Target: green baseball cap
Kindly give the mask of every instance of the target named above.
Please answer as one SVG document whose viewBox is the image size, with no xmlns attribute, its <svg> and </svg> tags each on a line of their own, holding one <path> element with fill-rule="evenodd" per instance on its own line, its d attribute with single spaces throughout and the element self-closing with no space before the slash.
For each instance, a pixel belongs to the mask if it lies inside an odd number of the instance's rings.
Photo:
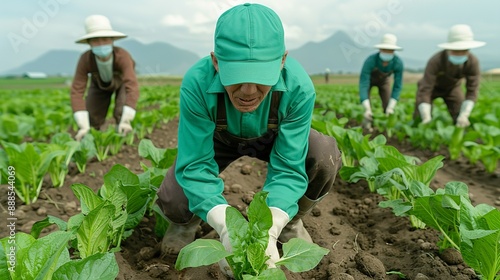
<svg viewBox="0 0 500 280">
<path fill-rule="evenodd" d="M 268 7 L 258 4 L 251 4 L 248 3 L 236 6 L 223 13 L 219 18 L 216 25 L 215 36 L 215 46 L 214 53 L 218 61 L 220 80 L 224 86 L 243 83 L 253 83 L 271 86 L 277 84 L 281 71 L 281 66 L 282 58 L 285 52 L 284 33 L 283 27 L 280 19 L 276 13 Z"/>
</svg>

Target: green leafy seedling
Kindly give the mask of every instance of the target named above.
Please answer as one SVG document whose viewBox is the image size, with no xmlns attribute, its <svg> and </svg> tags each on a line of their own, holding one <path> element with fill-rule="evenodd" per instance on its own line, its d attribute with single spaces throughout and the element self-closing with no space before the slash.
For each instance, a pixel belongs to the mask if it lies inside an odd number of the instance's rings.
<svg viewBox="0 0 500 280">
<path fill-rule="evenodd" d="M 229 206 L 226 210 L 226 220 L 232 249 L 229 253 L 220 242 L 216 240 L 199 239 L 189 244 L 180 251 L 175 267 L 178 271 L 189 267 L 196 267 L 214 264 L 225 258 L 231 268 L 234 279 L 286 279 L 284 272 L 279 267 L 284 266 L 293 272 L 303 272 L 314 268 L 325 255 L 329 253 L 329 250 L 295 237 L 288 242 L 283 244 L 283 255 L 276 263 L 276 268 L 269 267 L 266 262 L 269 258 L 265 252 L 269 237 L 268 231 L 272 225 L 272 214 L 266 203 L 267 192 L 262 191 L 256 194 L 248 209 L 248 222 L 237 209 Z"/>
</svg>

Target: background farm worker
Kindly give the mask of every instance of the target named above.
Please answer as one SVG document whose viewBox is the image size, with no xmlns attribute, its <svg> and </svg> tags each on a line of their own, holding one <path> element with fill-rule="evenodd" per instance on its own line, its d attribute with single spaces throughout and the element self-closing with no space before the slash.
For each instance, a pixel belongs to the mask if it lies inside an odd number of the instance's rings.
<svg viewBox="0 0 500 280">
<path fill-rule="evenodd" d="M 381 99 L 384 112 L 388 115 L 393 113 L 399 99 L 402 87 L 403 72 L 404 68 L 402 59 L 394 53 L 397 50 L 402 50 L 401 46 L 396 46 L 397 38 L 394 34 L 385 34 L 382 38 L 379 44 L 374 45 L 379 51 L 371 55 L 364 61 L 360 76 L 359 85 L 359 93 L 361 103 L 364 109 L 363 119 L 363 125 L 367 128 L 371 128 L 372 116 L 372 110 L 370 100 L 370 94 L 372 87 L 377 87 Z M 394 75 L 394 80 L 391 91 L 390 75 Z"/>
<path fill-rule="evenodd" d="M 329 79 L 331 71 L 328 67 L 327 69 L 326 67 L 324 76 L 325 78 L 325 83 L 329 83 Z"/>
<path fill-rule="evenodd" d="M 458 24 L 451 27 L 449 31 L 447 42 L 438 45 L 442 50 L 431 57 L 427 63 L 423 77 L 418 82 L 414 114 L 414 120 L 420 118 L 423 124 L 431 122 L 431 114 L 432 102 L 437 98 L 442 98 L 446 105 L 456 127 L 465 127 L 470 126 L 469 117 L 477 99 L 480 80 L 480 69 L 478 59 L 468 50 L 485 45 L 485 42 L 475 41 L 470 26 L 462 24 Z M 466 92 L 465 97 L 461 87 L 462 79 L 465 79 Z"/>
<path fill-rule="evenodd" d="M 115 94 L 115 104 L 113 116 L 117 124 L 117 132 L 124 135 L 132 131 L 131 123 L 136 115 L 136 106 L 139 95 L 139 88 L 134 68 L 135 64 L 130 54 L 124 49 L 113 45 L 114 40 L 125 38 L 127 35 L 113 30 L 109 20 L 103 15 L 91 15 L 85 19 L 86 34 L 77 40 L 76 43 L 89 44 L 91 48 L 80 56 L 71 88 L 71 103 L 74 114 L 74 118 L 79 128 L 75 140 L 81 140 L 91 127 L 98 129 L 104 124 L 113 93 Z M 90 83 L 85 99 L 84 97 L 89 75 L 90 73 Z"/>
<path fill-rule="evenodd" d="M 162 242 L 162 254 L 177 254 L 184 246 L 193 241 L 201 220 L 205 221 L 215 229 L 226 249 L 231 250 L 224 213 L 229 205 L 223 195 L 224 183 L 218 176 L 230 163 L 242 156 L 254 157 L 268 162 L 267 177 L 262 189 L 268 192 L 267 203 L 272 212 L 273 224 L 269 232 L 270 240 L 266 251 L 271 257 L 268 263 L 272 268 L 279 257 L 276 243 L 277 239 L 286 242 L 294 236 L 312 242 L 311 236 L 304 227 L 302 219 L 329 191 L 341 166 L 341 157 L 336 140 L 310 128 L 316 93 L 310 77 L 296 60 L 287 56 L 284 40 L 284 32 L 281 20 L 274 11 L 263 5 L 249 3 L 235 6 L 222 14 L 216 24 L 214 39 L 214 51 L 194 64 L 184 77 L 180 91 L 180 112 L 178 132 L 178 155 L 175 163 L 168 171 L 158 192 L 158 203 L 170 223 Z M 231 274 L 228 265 L 220 265 L 224 273 Z"/>
</svg>

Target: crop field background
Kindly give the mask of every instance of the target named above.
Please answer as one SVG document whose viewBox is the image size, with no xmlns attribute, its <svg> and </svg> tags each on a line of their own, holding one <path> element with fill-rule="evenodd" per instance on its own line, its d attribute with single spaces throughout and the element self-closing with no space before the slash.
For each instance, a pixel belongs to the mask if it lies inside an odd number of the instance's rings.
<svg viewBox="0 0 500 280">
<path fill-rule="evenodd" d="M 412 118 L 418 74 L 407 73 L 403 89 L 395 114 L 388 117 L 383 114 L 377 92 L 373 89 L 374 131 L 365 131 L 360 126 L 363 111 L 357 91 L 358 75 L 331 75 L 328 84 L 321 75 L 311 77 L 316 86 L 317 96 L 313 127 L 321 132 L 335 137 L 343 154 L 343 167 L 337 178 L 332 192 L 303 220 L 315 243 L 329 251 L 316 268 L 307 272 L 295 273 L 284 268 L 288 279 L 479 279 L 500 280 L 500 125 L 500 75 L 483 75 L 478 102 L 471 115 L 471 128 L 455 128 L 442 100 L 434 103 L 433 120 L 429 125 L 414 124 Z M 176 256 L 163 256 L 160 252 L 161 239 L 168 224 L 155 204 L 157 189 L 176 154 L 180 77 L 140 76 L 141 93 L 136 117 L 132 124 L 135 133 L 123 138 L 115 134 L 115 124 L 110 115 L 106 124 L 100 131 L 93 131 L 79 143 L 73 140 L 76 128 L 70 107 L 68 78 L 58 77 L 43 79 L 0 79 L 0 215 L 2 222 L 0 229 L 0 279 L 7 279 L 186 279 L 226 279 L 215 265 L 175 270 Z M 254 194 L 261 190 L 267 172 L 266 162 L 243 156 L 220 174 L 226 185 L 224 193 L 229 203 L 244 213 Z M 212 227 L 203 223 L 197 233 L 197 238 L 218 239 Z"/>
</svg>

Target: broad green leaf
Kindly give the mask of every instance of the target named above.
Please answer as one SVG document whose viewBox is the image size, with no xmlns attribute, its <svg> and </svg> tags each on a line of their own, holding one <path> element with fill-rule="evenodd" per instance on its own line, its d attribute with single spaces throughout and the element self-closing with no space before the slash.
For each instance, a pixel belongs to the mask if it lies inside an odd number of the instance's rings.
<svg viewBox="0 0 500 280">
<path fill-rule="evenodd" d="M 344 166 L 340 169 L 339 173 L 341 177 L 345 180 L 355 183 L 362 179 L 369 181 L 373 181 L 376 175 L 381 173 L 378 167 L 378 162 L 376 158 L 372 157 L 363 157 L 359 162 L 359 166 L 353 167 Z M 375 191 L 374 189 L 369 191 Z"/>
<path fill-rule="evenodd" d="M 0 239 L 0 275 L 10 275 L 10 279 L 15 279 L 15 267 L 16 263 L 19 259 L 19 254 L 18 254 L 21 249 L 25 249 L 31 246 L 36 240 L 33 236 L 22 232 L 17 232 L 13 238 L 9 236 Z"/>
<path fill-rule="evenodd" d="M 36 201 L 42 186 L 43 178 L 49 167 L 50 162 L 57 154 L 49 152 L 42 152 L 31 143 L 24 143 L 21 145 L 5 142 L 1 142 L 9 158 L 9 165 L 15 166 L 16 170 L 16 179 L 20 181 L 21 187 L 16 188 L 16 192 L 21 200 L 27 204 L 29 204 Z"/>
<path fill-rule="evenodd" d="M 393 146 L 388 146 L 386 145 L 376 149 L 375 152 L 374 156 L 378 159 L 379 158 L 388 158 L 407 163 L 409 163 L 404 155 L 398 150 Z M 390 170 L 396 167 L 398 167 L 398 165 L 389 166 L 387 170 Z"/>
<path fill-rule="evenodd" d="M 56 231 L 35 241 L 27 248 L 22 249 L 18 251 L 17 260 L 17 264 L 14 279 L 51 279 L 54 271 L 62 265 L 70 260 L 69 253 L 66 247 L 72 235 L 70 232 Z"/>
<path fill-rule="evenodd" d="M 249 241 L 247 237 L 249 230 L 249 223 L 236 208 L 232 207 L 226 207 L 226 222 L 227 228 L 229 235 L 230 243 L 232 247 L 234 255 L 239 257 L 246 255 L 245 249 Z"/>
<path fill-rule="evenodd" d="M 467 198 L 469 197 L 469 191 L 468 187 L 465 183 L 461 182 L 447 182 L 445 186 L 445 193 L 452 195 L 458 195 Z"/>
<path fill-rule="evenodd" d="M 89 160 L 95 156 L 97 152 L 92 134 L 89 133 L 85 135 L 85 136 L 80 142 L 80 144 L 77 150 L 73 155 L 73 158 L 77 165 L 78 169 L 81 173 L 85 173 L 86 166 Z"/>
<path fill-rule="evenodd" d="M 460 202 L 460 196 L 444 194 L 436 194 L 430 196 L 420 197 L 416 197 L 414 201 L 414 207 L 410 214 L 414 215 L 427 225 L 441 232 L 445 240 L 451 244 L 455 249 L 459 250 L 459 242 L 460 244 L 459 235 L 459 210 L 453 207 L 445 207 L 451 204 L 449 200 L 452 199 L 457 206 Z"/>
<path fill-rule="evenodd" d="M 0 275 L 4 275 L 2 276 L 7 280 L 11 280 L 12 278 L 13 272 L 12 274 L 11 271 L 12 269 L 12 272 L 15 270 L 15 248 L 16 247 L 12 246 L 13 251 L 12 249 L 11 251 L 11 246 L 7 243 L 9 242 L 5 242 L 7 245 L 6 249 L 4 249 L 3 243 L 4 242 L 0 243 Z M 13 265 L 14 265 L 10 270 L 8 269 Z M 12 262 L 10 262 L 11 257 L 12 258 Z M 9 256 L 6 255 L 9 254 Z"/>
<path fill-rule="evenodd" d="M 59 218 L 49 215 L 44 219 L 40 221 L 35 222 L 32 227 L 30 233 L 34 238 L 38 238 L 42 230 L 47 227 L 53 224 L 57 225 L 60 231 L 66 231 L 67 225 L 65 221 Z"/>
<path fill-rule="evenodd" d="M 464 128 L 456 127 L 455 127 L 448 146 L 448 152 L 449 150 L 451 160 L 455 160 L 459 158 L 460 157 L 463 144 L 464 134 Z"/>
<path fill-rule="evenodd" d="M 364 177 L 362 173 L 361 176 L 353 176 L 353 174 L 357 173 L 360 169 L 360 167 L 358 166 L 347 166 L 343 165 L 339 171 L 339 174 L 342 179 L 349 182 L 354 183 L 358 182 L 360 179 L 365 178 L 365 175 Z"/>
<path fill-rule="evenodd" d="M 169 223 L 162 211 L 157 204 L 155 204 L 152 209 L 155 216 L 155 222 L 156 220 L 154 231 L 157 237 L 163 237 L 169 225 Z"/>
<path fill-rule="evenodd" d="M 157 168 L 159 164 L 166 149 L 159 148 L 155 147 L 152 141 L 148 139 L 142 139 L 139 144 L 138 150 L 139 156 L 140 156 L 149 160 L 154 164 Z"/>
<path fill-rule="evenodd" d="M 96 253 L 103 253 L 108 251 L 111 242 L 108 236 L 111 229 L 111 225 L 115 212 L 115 206 L 102 204 L 101 205 L 89 212 L 87 216 L 83 219 L 82 223 L 77 231 L 78 249 L 82 258 L 85 258 Z"/>
<path fill-rule="evenodd" d="M 260 191 L 254 195 L 254 197 L 249 206 L 247 214 L 249 222 L 250 233 L 253 238 L 252 242 L 259 242 L 262 246 L 266 246 L 268 242 L 269 238 L 268 232 L 271 227 L 273 223 L 272 216 L 271 212 L 266 202 L 268 192 Z"/>
<path fill-rule="evenodd" d="M 243 280 L 271 280 L 269 279 L 276 280 L 286 280 L 286 276 L 284 272 L 281 269 L 277 268 L 272 268 L 270 269 L 264 270 L 261 274 L 257 276 L 249 275 L 243 275 Z"/>
<path fill-rule="evenodd" d="M 460 245 L 460 250 L 464 259 L 465 263 L 474 269 L 482 275 L 485 280 L 496 279 L 497 275 L 500 271 L 500 211 L 492 206 L 483 204 L 477 205 L 475 208 L 468 199 L 462 197 L 460 216 L 461 220 L 460 231 L 462 239 Z"/>
<path fill-rule="evenodd" d="M 401 199 L 398 199 L 394 200 L 387 200 L 379 202 L 379 207 L 384 208 L 391 208 L 393 209 L 393 213 L 397 216 L 407 216 L 409 211 L 413 208 L 412 204 L 410 202 L 406 202 Z"/>
<path fill-rule="evenodd" d="M 75 184 L 71 185 L 71 187 L 76 197 L 80 200 L 81 208 L 81 212 L 86 215 L 91 211 L 104 203 L 104 200 L 96 194 L 88 187 L 82 184 Z"/>
<path fill-rule="evenodd" d="M 117 164 L 112 167 L 110 171 L 104 175 L 104 185 L 107 187 L 113 187 L 118 184 L 125 186 L 139 186 L 139 179 L 137 175 L 133 173 L 125 167 L 119 164 Z"/>
<path fill-rule="evenodd" d="M 429 186 L 429 185 L 439 169 L 444 165 L 442 161 L 444 160 L 444 156 L 439 155 L 425 162 L 421 165 L 416 167 L 412 177 L 410 177 L 414 180 L 419 181 L 423 183 L 427 186 Z"/>
<path fill-rule="evenodd" d="M 176 270 L 181 270 L 188 267 L 196 267 L 208 265 L 218 262 L 226 257 L 230 256 L 232 254 L 226 251 L 223 245 L 219 241 L 206 239 L 198 239 L 184 247 L 179 253 L 175 265 Z"/>
<path fill-rule="evenodd" d="M 149 202 L 150 200 L 148 196 L 146 200 L 139 200 L 144 204 L 142 204 L 141 208 L 134 212 L 130 211 L 129 213 L 129 208 L 127 205 L 127 219 L 125 223 L 125 229 L 132 229 L 136 227 L 140 223 L 144 216 L 148 208 Z M 132 199 L 127 201 L 130 203 L 134 203 L 139 204 L 133 201 L 136 201 Z"/>
<path fill-rule="evenodd" d="M 72 231 L 75 230 L 80 227 L 81 223 L 82 223 L 85 216 L 83 213 L 79 213 L 73 216 L 72 216 L 68 219 L 67 226 L 68 231 Z"/>
<path fill-rule="evenodd" d="M 157 190 L 158 190 L 168 170 L 169 169 L 160 169 L 153 167 L 144 169 L 144 166 L 141 162 L 141 165 L 143 165 L 144 173 L 138 175 L 140 179 L 140 183 L 141 187 L 146 187 L 148 186 L 156 191 Z"/>
<path fill-rule="evenodd" d="M 177 148 L 169 148 L 171 149 L 166 149 L 165 154 L 164 152 L 163 157 L 160 162 L 157 168 L 163 169 L 167 169 L 171 167 L 175 160 L 178 152 Z"/>
<path fill-rule="evenodd" d="M 255 274 L 259 274 L 261 270 L 266 267 L 265 261 L 268 259 L 265 253 L 265 249 L 261 244 L 255 243 L 253 243 L 248 246 L 246 253 L 247 253 L 247 259 Z"/>
<path fill-rule="evenodd" d="M 173 163 L 177 154 L 177 148 L 169 149 L 159 148 L 155 147 L 151 140 L 147 139 L 142 139 L 139 145 L 138 151 L 140 156 L 149 160 L 152 162 L 153 167 L 161 169 L 166 169 L 170 167 Z"/>
<path fill-rule="evenodd" d="M 283 244 L 283 255 L 277 263 L 276 261 L 276 265 L 283 265 L 287 267 L 290 271 L 295 272 L 301 272 L 310 270 L 319 264 L 322 258 L 329 253 L 329 250 L 321 247 L 316 244 L 313 244 L 301 239 L 297 238 L 293 238 L 288 242 Z"/>
<path fill-rule="evenodd" d="M 429 196 L 434 194 L 434 192 L 430 187 L 426 185 L 421 182 L 417 181 L 412 181 L 410 184 L 409 190 L 413 197 L 416 197 Z"/>
<path fill-rule="evenodd" d="M 116 279 L 119 272 L 119 268 L 114 253 L 108 253 L 99 253 L 80 260 L 73 260 L 66 263 L 56 270 L 53 275 L 53 280 L 85 280 L 89 279 L 110 280 Z"/>
</svg>

